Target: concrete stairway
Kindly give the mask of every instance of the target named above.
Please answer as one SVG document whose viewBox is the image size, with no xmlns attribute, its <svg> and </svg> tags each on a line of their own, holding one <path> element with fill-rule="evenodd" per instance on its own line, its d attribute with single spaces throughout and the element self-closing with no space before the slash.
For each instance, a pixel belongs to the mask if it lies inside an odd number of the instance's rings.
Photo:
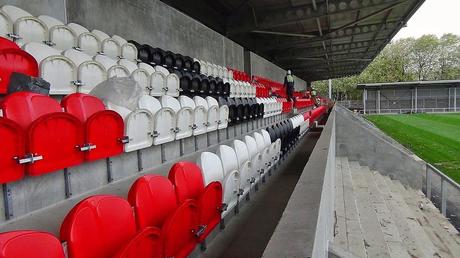
<svg viewBox="0 0 460 258">
<path fill-rule="evenodd" d="M 458 232 L 448 221 L 421 192 L 403 186 L 400 182 L 381 175 L 377 171 L 372 171 L 367 167 L 343 157 L 338 157 L 336 162 L 337 170 L 336 177 L 335 210 L 336 221 L 333 246 L 346 252 L 347 256 L 368 257 L 460 257 L 460 237 Z"/>
</svg>

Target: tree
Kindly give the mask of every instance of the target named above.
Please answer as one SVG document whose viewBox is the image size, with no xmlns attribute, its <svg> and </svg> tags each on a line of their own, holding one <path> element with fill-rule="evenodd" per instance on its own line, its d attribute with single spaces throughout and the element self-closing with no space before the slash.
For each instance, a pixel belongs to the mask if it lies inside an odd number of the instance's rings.
<svg viewBox="0 0 460 258">
<path fill-rule="evenodd" d="M 361 98 L 361 92 L 356 89 L 356 85 L 360 83 L 371 83 L 394 82 L 421 80 L 445 80 L 460 79 L 460 36 L 452 34 L 446 34 L 439 38 L 434 35 L 425 35 L 419 38 L 407 38 L 398 40 L 388 44 L 360 75 L 337 78 L 332 81 L 334 93 L 333 94 L 336 99 L 340 100 Z M 319 81 L 313 83 L 313 87 L 317 89 L 320 94 L 324 95 L 328 94 L 328 81 Z"/>
</svg>

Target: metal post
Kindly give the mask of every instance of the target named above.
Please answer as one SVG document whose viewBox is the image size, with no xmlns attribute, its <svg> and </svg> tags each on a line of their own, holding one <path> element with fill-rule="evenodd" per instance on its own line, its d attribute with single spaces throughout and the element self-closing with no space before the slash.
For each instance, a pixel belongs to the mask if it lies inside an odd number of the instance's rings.
<svg viewBox="0 0 460 258">
<path fill-rule="evenodd" d="M 137 150 L 138 164 L 138 169 L 139 173 L 141 171 L 143 171 L 143 161 L 142 157 L 143 155 L 141 150 Z"/>
<path fill-rule="evenodd" d="M 333 80 L 329 79 L 329 85 L 328 83 L 329 89 L 329 99 L 332 99 L 332 81 Z"/>
<path fill-rule="evenodd" d="M 368 90 L 364 89 L 363 94 L 363 109 L 365 115 L 366 113 L 366 105 L 367 95 L 367 91 Z"/>
<path fill-rule="evenodd" d="M 429 167 L 427 163 L 426 168 L 426 196 L 431 202 L 431 178 L 429 170 Z"/>
<path fill-rule="evenodd" d="M 447 184 L 446 180 L 443 179 L 443 177 L 441 177 L 441 209 L 442 215 L 446 217 L 446 213 L 447 197 Z"/>
<path fill-rule="evenodd" d="M 415 111 L 417 114 L 418 104 L 418 89 L 419 88 L 415 87 Z"/>
<path fill-rule="evenodd" d="M 14 215 L 13 214 L 13 204 L 11 187 L 7 184 L 3 184 L 3 190 L 4 208 L 5 216 L 6 220 L 12 219 Z"/>
<path fill-rule="evenodd" d="M 65 168 L 64 171 L 65 189 L 66 198 L 70 198 L 72 196 L 71 181 L 71 177 L 70 179 L 71 173 L 72 172 L 68 171 L 68 168 Z"/>
<path fill-rule="evenodd" d="M 456 113 L 457 109 L 457 88 L 455 85 L 454 90 L 454 110 Z"/>
<path fill-rule="evenodd" d="M 379 115 L 381 112 L 381 108 L 380 104 L 381 106 L 380 99 L 381 95 L 380 92 L 380 88 L 377 92 L 377 108 Z"/>
</svg>

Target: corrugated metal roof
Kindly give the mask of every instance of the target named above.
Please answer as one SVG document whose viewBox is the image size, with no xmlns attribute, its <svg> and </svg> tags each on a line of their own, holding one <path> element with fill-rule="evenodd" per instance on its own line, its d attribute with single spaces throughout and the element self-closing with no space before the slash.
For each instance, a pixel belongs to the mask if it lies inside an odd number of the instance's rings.
<svg viewBox="0 0 460 258">
<path fill-rule="evenodd" d="M 359 73 L 368 65 L 422 4 L 425 0 L 205 0 L 183 1 L 163 0 L 163 1 L 187 14 L 265 58 L 284 68 L 293 70 L 294 74 L 309 81 L 340 77 Z"/>
</svg>

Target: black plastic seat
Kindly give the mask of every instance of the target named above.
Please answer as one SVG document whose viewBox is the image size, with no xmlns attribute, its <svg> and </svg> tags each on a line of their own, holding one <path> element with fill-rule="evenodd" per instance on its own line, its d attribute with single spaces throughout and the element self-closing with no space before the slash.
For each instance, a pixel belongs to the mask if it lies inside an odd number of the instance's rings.
<svg viewBox="0 0 460 258">
<path fill-rule="evenodd" d="M 228 98 L 227 100 L 227 104 L 229 108 L 229 125 L 233 125 L 236 124 L 237 120 L 237 108 L 235 100 L 232 98 Z"/>
<path fill-rule="evenodd" d="M 208 94 L 209 88 L 209 78 L 207 76 L 203 75 L 201 75 L 201 82 L 200 89 L 199 93 L 204 96 L 206 96 Z"/>
<path fill-rule="evenodd" d="M 193 62 L 194 62 L 192 58 L 189 56 L 185 56 L 184 59 L 184 65 L 183 69 L 187 71 L 192 71 L 193 69 L 192 70 Z"/>
<path fill-rule="evenodd" d="M 153 62 L 153 48 L 149 45 L 145 44 L 143 45 L 139 45 L 141 46 L 137 47 L 138 51 L 138 60 L 139 58 L 142 62 L 150 64 Z"/>
<path fill-rule="evenodd" d="M 212 96 L 216 95 L 217 85 L 217 81 L 214 77 L 210 76 L 208 77 L 209 81 L 209 85 L 207 94 L 211 96 Z"/>
<path fill-rule="evenodd" d="M 192 87 L 192 75 L 188 72 L 184 72 L 182 76 L 180 78 L 180 84 L 181 94 L 185 94 L 188 95 L 190 94 L 190 90 Z"/>
<path fill-rule="evenodd" d="M 184 64 L 185 60 L 184 61 L 184 56 L 183 56 L 180 54 L 175 54 L 174 58 L 174 62 L 173 66 L 174 68 L 179 70 L 183 70 L 185 66 Z"/>
<path fill-rule="evenodd" d="M 168 67 L 174 67 L 175 61 L 175 55 L 174 53 L 170 51 L 166 51 L 164 55 L 164 65 Z"/>
<path fill-rule="evenodd" d="M 230 83 L 226 82 L 225 84 L 224 82 L 222 93 L 223 96 L 227 96 L 227 98 L 230 94 Z"/>
<path fill-rule="evenodd" d="M 200 74 L 201 70 L 201 66 L 199 62 L 197 61 L 193 61 L 192 66 L 192 71 L 196 73 Z"/>
<path fill-rule="evenodd" d="M 191 86 L 189 90 L 189 92 L 191 95 L 195 95 L 199 93 L 201 88 L 201 76 L 197 74 L 194 74 L 191 81 Z"/>
</svg>

